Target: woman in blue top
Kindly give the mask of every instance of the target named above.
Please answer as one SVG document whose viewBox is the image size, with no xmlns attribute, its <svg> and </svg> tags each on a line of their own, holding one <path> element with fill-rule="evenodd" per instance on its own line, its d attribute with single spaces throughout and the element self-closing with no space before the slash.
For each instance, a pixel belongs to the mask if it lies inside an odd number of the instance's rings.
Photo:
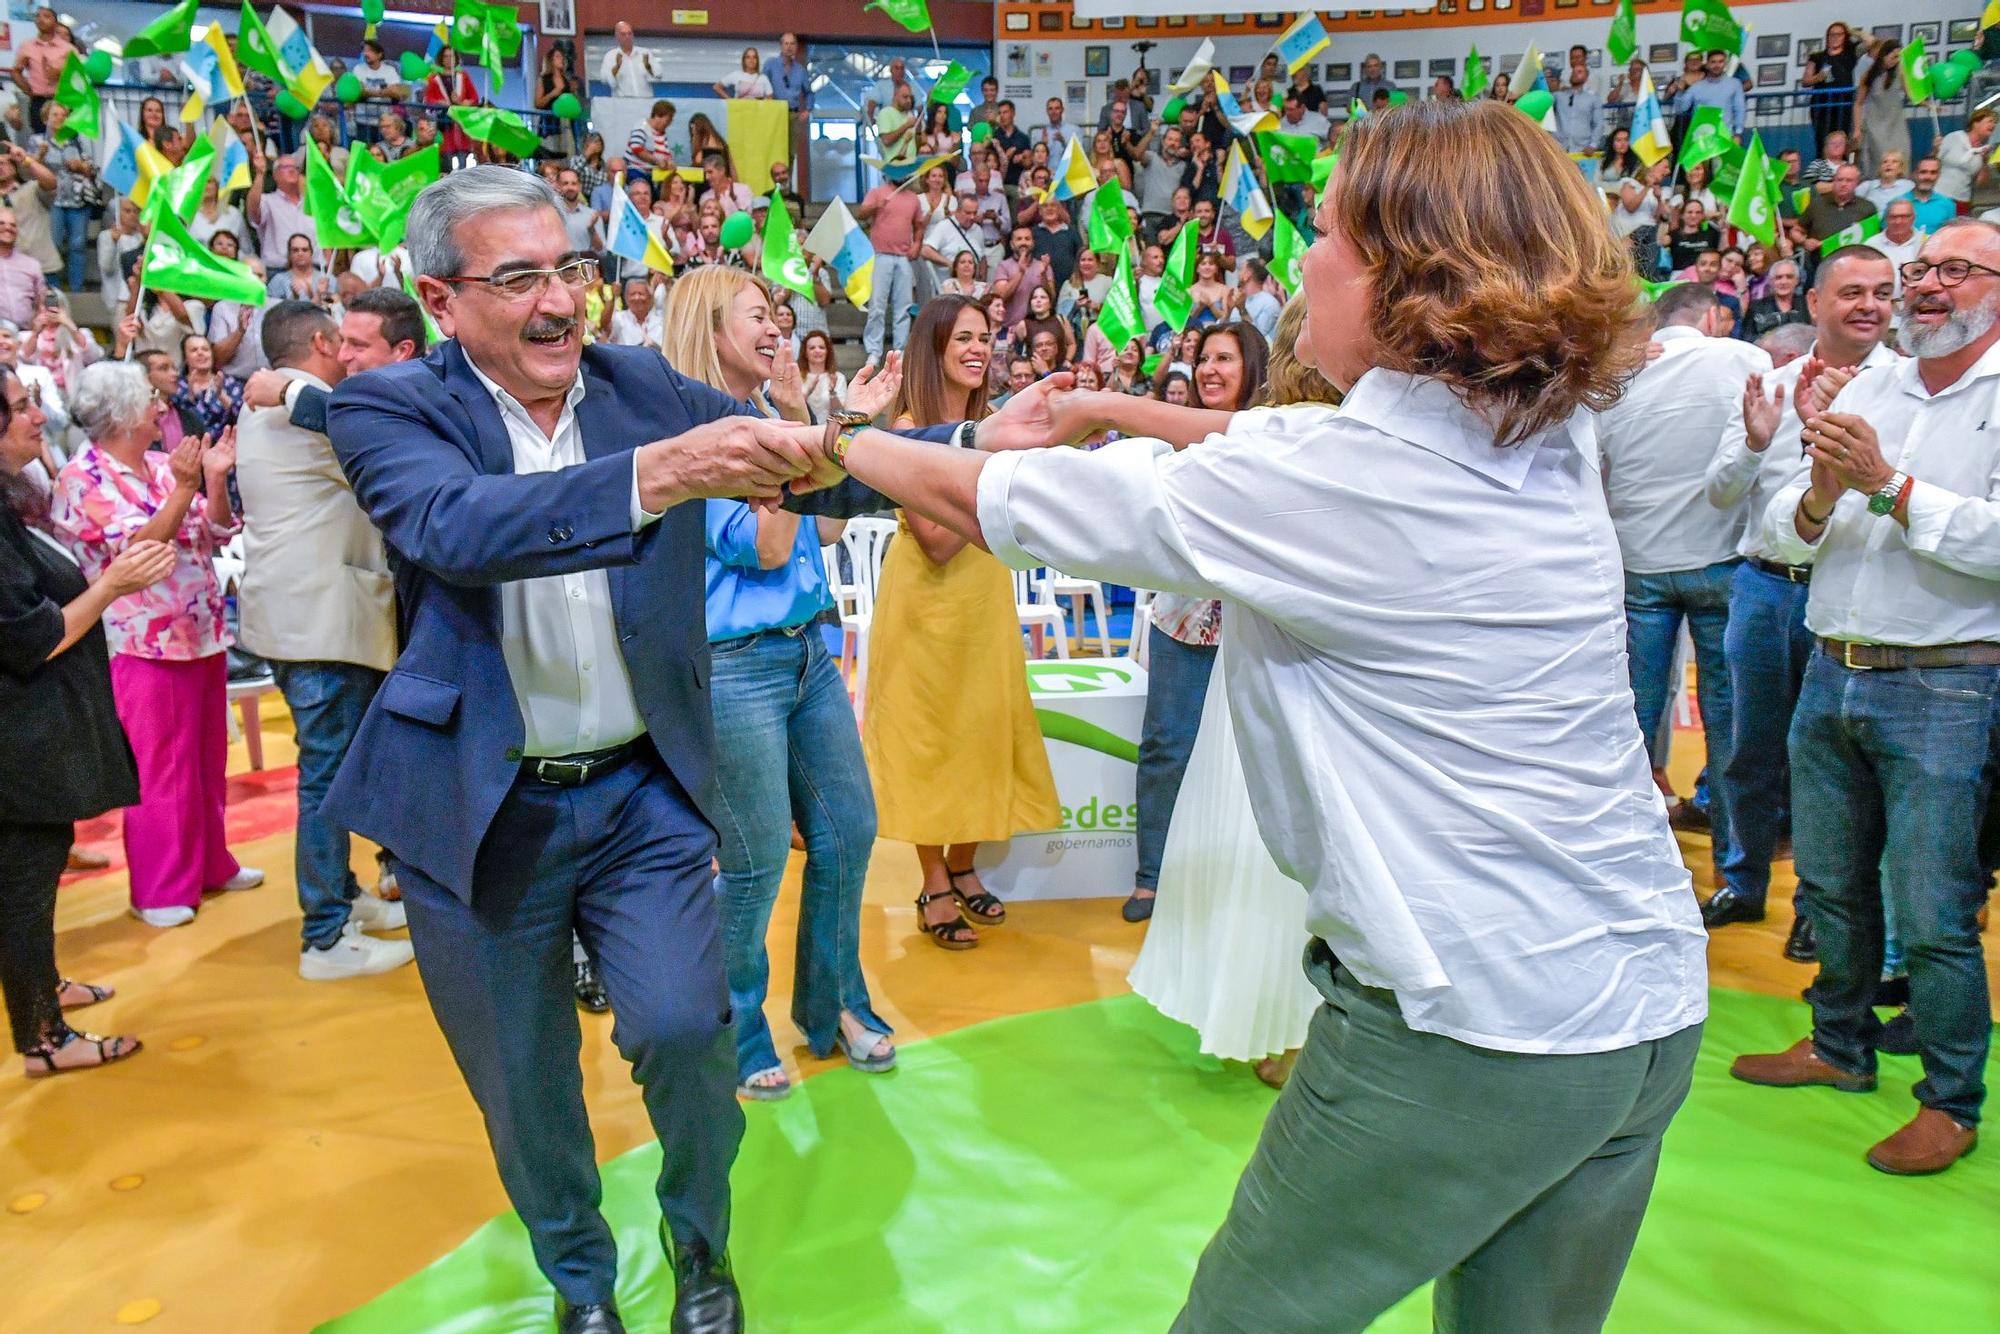
<svg viewBox="0 0 2000 1334">
<path fill-rule="evenodd" d="M 735 1015 L 740 1096 L 761 1100 L 784 1098 L 791 1088 L 762 1009 L 770 976 L 764 941 L 797 824 L 806 846 L 792 1005 L 793 1018 L 816 1057 L 841 1049 L 856 1068 L 872 1073 L 890 1069 L 896 1059 L 889 1026 L 873 1012 L 859 960 L 859 908 L 876 829 L 875 806 L 850 698 L 814 622 L 832 603 L 819 548 L 839 535 L 841 522 L 753 508 L 738 500 L 707 502 L 707 617 L 712 656 L 711 694 L 717 737 L 719 895 L 728 981 Z M 677 279 L 664 316 L 665 354 L 678 370 L 746 401 L 754 412 L 809 421 L 798 367 L 772 315 L 771 290 L 761 278 L 739 269 L 710 265 Z M 872 413 L 887 405 L 900 379 L 893 353 L 883 376 L 857 375 L 846 394 L 847 409 Z"/>
</svg>

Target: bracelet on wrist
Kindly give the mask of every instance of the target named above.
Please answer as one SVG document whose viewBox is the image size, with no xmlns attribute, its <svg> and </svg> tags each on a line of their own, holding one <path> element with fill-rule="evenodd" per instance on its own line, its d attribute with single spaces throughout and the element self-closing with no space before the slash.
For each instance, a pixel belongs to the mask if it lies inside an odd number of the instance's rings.
<svg viewBox="0 0 2000 1334">
<path fill-rule="evenodd" d="M 1806 502 L 1806 498 L 1803 494 L 1798 503 L 1799 511 L 1813 527 L 1824 527 L 1830 521 L 1831 511 L 1824 517 L 1814 516 Z"/>
</svg>

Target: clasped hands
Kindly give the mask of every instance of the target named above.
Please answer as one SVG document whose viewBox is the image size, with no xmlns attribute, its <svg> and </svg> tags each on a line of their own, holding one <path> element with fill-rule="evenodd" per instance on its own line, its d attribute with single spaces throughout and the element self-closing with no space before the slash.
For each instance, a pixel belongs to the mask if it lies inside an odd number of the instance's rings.
<svg viewBox="0 0 2000 1334">
<path fill-rule="evenodd" d="M 1886 486 L 1895 472 L 1881 453 L 1879 438 L 1870 424 L 1858 415 L 1828 411 L 1838 394 L 1857 374 L 1859 367 L 1829 367 L 1811 357 L 1801 375 L 1795 399 L 1802 423 L 1801 438 L 1805 455 L 1812 461 L 1811 488 L 1815 498 L 1828 508 L 1848 489 L 1871 495 Z"/>
</svg>

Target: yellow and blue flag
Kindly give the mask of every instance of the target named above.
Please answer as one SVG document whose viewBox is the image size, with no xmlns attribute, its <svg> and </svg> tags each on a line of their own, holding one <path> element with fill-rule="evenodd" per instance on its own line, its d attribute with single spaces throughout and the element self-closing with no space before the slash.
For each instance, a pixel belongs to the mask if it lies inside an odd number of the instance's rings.
<svg viewBox="0 0 2000 1334">
<path fill-rule="evenodd" d="M 208 133 L 218 152 L 217 166 L 214 174 L 220 193 L 225 196 L 236 190 L 247 190 L 250 184 L 250 155 L 237 133 L 226 121 L 219 117 L 212 121 Z"/>
<path fill-rule="evenodd" d="M 245 96 L 245 90 L 241 72 L 219 24 L 211 22 L 200 40 L 192 45 L 180 63 L 181 71 L 193 90 L 194 96 L 209 105 L 216 105 Z"/>
<path fill-rule="evenodd" d="M 1548 92 L 1546 80 L 1543 69 L 1543 57 L 1537 45 L 1531 41 L 1516 67 L 1509 81 L 1508 90 L 1510 97 L 1518 99 L 1521 95 L 1538 85 Z"/>
<path fill-rule="evenodd" d="M 1330 37 L 1316 12 L 1309 10 L 1299 15 L 1294 24 L 1278 39 L 1274 49 L 1286 66 L 1288 73 L 1295 72 L 1330 44 Z"/>
<path fill-rule="evenodd" d="M 1648 70 L 1642 76 L 1642 85 L 1632 117 L 1630 132 L 1631 149 L 1649 167 L 1672 153 L 1672 144 L 1653 82 Z"/>
<path fill-rule="evenodd" d="M 1268 111 L 1244 111 L 1221 73 L 1217 70 L 1211 76 L 1218 100 L 1218 105 L 1225 118 L 1237 134 L 1248 137 L 1262 131 L 1274 130 L 1278 123 L 1276 116 Z"/>
<path fill-rule="evenodd" d="M 607 246 L 613 253 L 653 270 L 670 275 L 674 272 L 675 266 L 671 256 L 657 234 L 649 227 L 628 195 L 621 191 L 616 194 Z"/>
<path fill-rule="evenodd" d="M 867 236 L 853 218 L 843 201 L 836 197 L 807 236 L 804 244 L 806 252 L 826 262 L 833 271 L 849 300 L 858 307 L 866 307 L 872 294 L 872 272 L 876 253 Z"/>
<path fill-rule="evenodd" d="M 1223 175 L 1221 195 L 1224 202 L 1239 213 L 1244 230 L 1259 240 L 1272 225 L 1273 211 L 1258 184 L 1239 141 L 1232 144 Z"/>
<path fill-rule="evenodd" d="M 1081 148 L 1082 138 L 1079 134 L 1069 140 L 1057 168 L 1055 178 L 1044 200 L 1065 200 L 1083 196 L 1096 188 L 1098 184 L 1088 159 Z"/>
</svg>

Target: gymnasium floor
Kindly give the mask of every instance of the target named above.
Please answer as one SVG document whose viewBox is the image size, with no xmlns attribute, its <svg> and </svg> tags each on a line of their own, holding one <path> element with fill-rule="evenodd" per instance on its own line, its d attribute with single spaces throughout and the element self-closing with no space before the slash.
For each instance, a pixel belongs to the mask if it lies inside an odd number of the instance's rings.
<svg viewBox="0 0 2000 1334">
<path fill-rule="evenodd" d="M 500 1332 L 548 1329 L 548 1301 L 500 1193 L 476 1114 L 424 1003 L 416 970 L 332 985 L 299 981 L 290 840 L 292 743 L 280 703 L 264 700 L 264 772 L 233 751 L 230 822 L 239 857 L 271 874 L 264 889 L 210 900 L 192 927 L 152 933 L 124 916 L 126 879 L 117 868 L 69 884 L 59 902 L 59 954 L 67 975 L 119 986 L 118 998 L 81 1016 L 93 1029 L 142 1035 L 148 1051 L 115 1069 L 29 1084 L 11 1062 L 0 1080 L 0 1232 L 11 1273 L 0 1333 L 147 1326 L 152 1331 Z M 1165 1329 L 1272 1096 L 1245 1072 L 1197 1056 L 1192 1037 L 1125 993 L 1124 976 L 1142 937 L 1109 900 L 1021 905 L 971 953 L 946 954 L 915 933 L 911 849 L 881 843 L 870 875 L 862 941 L 877 1008 L 897 1029 L 902 1067 L 875 1079 L 789 1051 L 807 1082 L 787 1103 L 754 1106 L 737 1180 L 735 1255 L 757 1331 L 1132 1331 Z M 1990 1331 L 2000 1324 L 2000 1164 L 1990 1149 L 1935 1180 L 1890 1180 L 1861 1163 L 1864 1148 L 1908 1116 L 1915 1060 L 1889 1057 L 1875 1097 L 1750 1089 L 1725 1078 L 1729 1058 L 1805 1032 L 1798 992 L 1811 970 L 1782 960 L 1787 876 L 1765 924 L 1728 928 L 1710 948 L 1717 1002 L 1694 1095 L 1671 1135 L 1654 1203 L 1612 1329 Z M 632 1330 L 664 1330 L 669 1284 L 651 1238 L 650 1141 L 638 1096 L 608 1039 L 610 1017 L 583 1017 L 584 1063 L 610 1212 L 625 1256 L 620 1292 Z M 1391 1331 L 1428 1328 L 1420 1294 L 1380 1323 Z M 1699 761 L 1698 733 L 1675 747 L 1682 791 Z M 772 938 L 792 932 L 796 861 Z M 1705 895 L 1707 840 L 1683 837 Z M 788 988 L 789 949 L 774 949 L 774 988 Z M 84 835 L 115 853 L 115 827 L 105 822 Z"/>
</svg>

